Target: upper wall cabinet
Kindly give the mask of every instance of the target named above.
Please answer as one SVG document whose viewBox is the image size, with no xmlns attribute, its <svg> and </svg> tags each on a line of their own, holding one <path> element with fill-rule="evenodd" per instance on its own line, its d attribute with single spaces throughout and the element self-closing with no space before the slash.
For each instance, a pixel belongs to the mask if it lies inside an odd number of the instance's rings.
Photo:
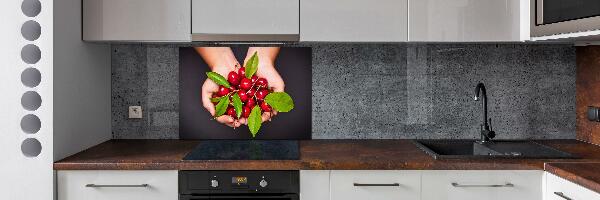
<svg viewBox="0 0 600 200">
<path fill-rule="evenodd" d="M 323 42 L 486 42 L 526 41 L 530 39 L 530 0 L 343 0 L 83 0 L 83 39 L 87 41 L 180 41 L 184 42 L 195 41 L 280 41 Z"/>
<path fill-rule="evenodd" d="M 300 41 L 329 42 L 403 42 L 407 41 L 408 4 L 407 0 L 301 0 L 300 5 Z"/>
<path fill-rule="evenodd" d="M 409 5 L 409 41 L 442 42 L 467 42 L 522 41 L 529 40 L 530 22 L 529 14 L 530 10 L 530 2 L 527 0 L 410 0 Z"/>
<path fill-rule="evenodd" d="M 82 8 L 83 40 L 88 41 L 190 41 L 191 19 L 190 4 L 190 0 L 83 0 Z"/>
<path fill-rule="evenodd" d="M 299 25 L 300 15 L 299 0 L 192 0 L 192 39 L 195 41 L 298 41 L 300 29 Z"/>
</svg>

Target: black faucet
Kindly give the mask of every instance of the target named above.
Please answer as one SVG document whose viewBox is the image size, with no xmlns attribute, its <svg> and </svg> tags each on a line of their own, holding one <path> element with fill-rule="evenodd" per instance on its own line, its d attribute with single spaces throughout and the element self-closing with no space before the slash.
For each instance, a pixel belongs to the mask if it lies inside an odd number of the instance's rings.
<svg viewBox="0 0 600 200">
<path fill-rule="evenodd" d="M 480 132 L 481 136 L 481 140 L 478 142 L 482 143 L 485 143 L 490 141 L 495 137 L 495 133 L 492 129 L 491 124 L 491 118 L 489 118 L 489 124 L 488 121 L 488 117 L 487 96 L 485 87 L 483 83 L 478 83 L 475 90 L 475 94 L 474 98 L 475 102 L 480 100 L 480 92 L 483 99 L 482 103 L 483 111 L 483 124 L 481 124 Z"/>
</svg>

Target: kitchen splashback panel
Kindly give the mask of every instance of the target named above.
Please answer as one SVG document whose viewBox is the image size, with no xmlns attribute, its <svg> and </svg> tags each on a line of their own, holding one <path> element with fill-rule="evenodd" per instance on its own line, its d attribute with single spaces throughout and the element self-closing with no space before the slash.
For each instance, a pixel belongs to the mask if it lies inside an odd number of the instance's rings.
<svg viewBox="0 0 600 200">
<path fill-rule="evenodd" d="M 316 44 L 307 46 L 312 47 L 313 66 L 312 85 L 312 138 L 317 139 L 377 139 L 400 138 L 477 138 L 481 119 L 481 104 L 472 100 L 475 86 L 479 81 L 485 82 L 488 91 L 490 116 L 498 138 L 509 139 L 536 138 L 575 138 L 575 48 L 569 45 L 513 44 Z M 134 45 L 125 44 L 112 46 L 112 122 L 113 139 L 171 139 L 178 138 L 179 104 L 178 82 L 179 66 L 179 45 Z M 131 105 L 142 105 L 144 119 L 127 119 L 127 107 Z"/>
</svg>

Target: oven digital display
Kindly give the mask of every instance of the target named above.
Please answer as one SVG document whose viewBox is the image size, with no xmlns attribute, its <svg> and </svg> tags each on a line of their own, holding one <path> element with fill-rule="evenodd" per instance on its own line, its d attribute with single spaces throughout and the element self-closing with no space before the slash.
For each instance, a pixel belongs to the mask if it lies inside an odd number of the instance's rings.
<svg viewBox="0 0 600 200">
<path fill-rule="evenodd" d="M 232 178 L 232 184 L 241 185 L 246 185 L 248 181 L 247 177 L 237 176 L 233 177 Z"/>
</svg>

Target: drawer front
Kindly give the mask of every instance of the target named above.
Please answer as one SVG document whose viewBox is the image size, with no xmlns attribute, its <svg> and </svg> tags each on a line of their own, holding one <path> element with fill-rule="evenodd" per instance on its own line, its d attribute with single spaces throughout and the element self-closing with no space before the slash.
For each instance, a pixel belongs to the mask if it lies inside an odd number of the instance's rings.
<svg viewBox="0 0 600 200">
<path fill-rule="evenodd" d="M 178 200 L 178 192 L 177 171 L 112 171 L 82 170 L 80 171 L 57 171 L 57 186 L 58 200 L 153 200 Z M 148 184 L 143 188 L 141 184 Z M 88 184 L 94 184 L 92 187 Z"/>
<path fill-rule="evenodd" d="M 282 34 L 299 34 L 299 0 L 202 0 L 192 0 L 192 33 L 196 35 L 201 34 L 224 35 L 259 35 Z"/>
<path fill-rule="evenodd" d="M 368 170 L 352 171 L 341 171 L 333 170 L 331 174 L 330 188 L 331 192 L 331 200 L 396 200 L 400 199 L 405 200 L 419 200 L 420 198 L 421 173 L 418 171 L 372 171 Z"/>
<path fill-rule="evenodd" d="M 423 172 L 423 189 L 423 200 L 479 200 L 483 199 L 490 200 L 504 200 L 508 199 L 515 200 L 542 200 L 542 187 L 543 171 L 482 171 L 478 170 L 476 171 L 427 171 Z"/>
<path fill-rule="evenodd" d="M 330 170 L 300 170 L 300 200 L 330 200 Z"/>
<path fill-rule="evenodd" d="M 544 194 L 545 196 L 544 200 L 565 200 L 569 199 L 576 200 L 600 200 L 600 194 L 597 193 L 581 186 L 561 178 L 553 174 L 546 173 L 546 189 Z"/>
</svg>

